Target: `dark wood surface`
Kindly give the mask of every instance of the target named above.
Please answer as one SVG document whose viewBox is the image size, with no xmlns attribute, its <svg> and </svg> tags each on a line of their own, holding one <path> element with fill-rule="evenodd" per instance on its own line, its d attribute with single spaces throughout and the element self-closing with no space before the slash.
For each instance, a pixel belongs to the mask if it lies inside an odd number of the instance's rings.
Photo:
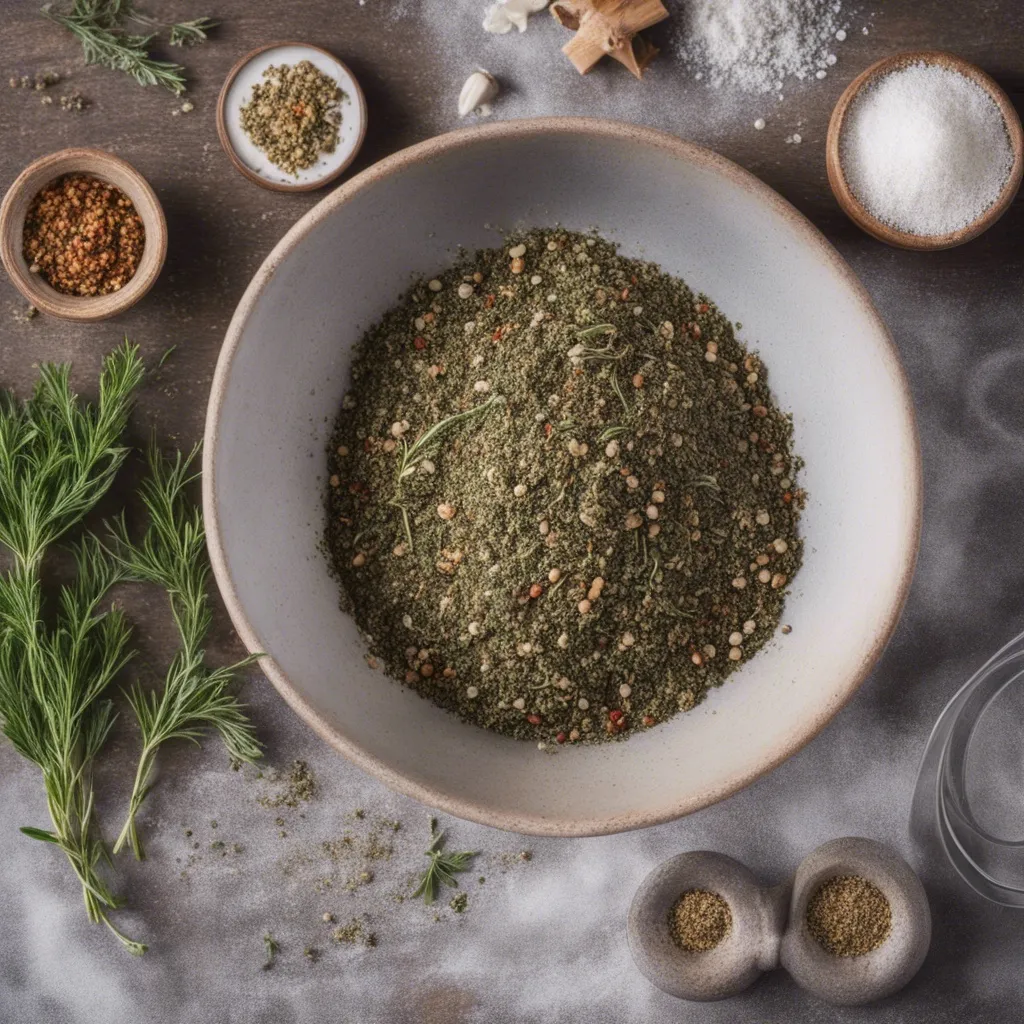
<svg viewBox="0 0 1024 1024">
<path fill-rule="evenodd" d="M 670 55 L 673 19 L 654 31 L 667 50 L 640 85 L 615 65 L 581 79 L 556 50 L 565 38 L 548 17 L 525 37 L 489 40 L 478 29 L 483 0 L 324 0 L 278 4 L 222 0 L 209 13 L 181 0 L 152 0 L 152 12 L 168 19 L 210 13 L 224 22 L 211 43 L 185 52 L 194 112 L 174 115 L 182 101 L 102 69 L 82 67 L 74 40 L 40 16 L 33 0 L 0 0 L 0 188 L 36 157 L 68 145 L 100 146 L 129 160 L 151 181 L 165 207 L 170 233 L 167 266 L 151 294 L 113 323 L 82 325 L 15 317 L 25 304 L 0 277 L 0 383 L 24 392 L 42 360 L 72 360 L 83 388 L 95 379 L 101 357 L 127 333 L 152 367 L 171 344 L 176 352 L 147 384 L 130 432 L 140 444 L 153 429 L 165 444 L 189 447 L 201 438 L 209 384 L 226 325 L 246 284 L 274 243 L 322 194 L 280 195 L 256 187 L 235 171 L 217 141 L 214 113 L 220 83 L 240 54 L 275 39 L 306 39 L 338 54 L 366 90 L 370 130 L 351 173 L 410 143 L 456 126 L 455 103 L 464 75 L 483 62 L 506 86 L 495 116 L 577 114 L 639 120 L 707 144 L 759 175 L 811 218 L 851 262 L 889 323 L 908 370 L 919 416 L 927 489 L 922 553 L 910 602 L 894 643 L 855 701 L 812 746 L 745 793 L 689 819 L 632 837 L 535 845 L 535 876 L 514 885 L 587 886 L 583 898 L 607 903 L 605 918 L 568 901 L 558 915 L 505 927 L 527 896 L 515 892 L 439 942 L 429 923 L 402 920 L 369 960 L 335 960 L 312 972 L 297 953 L 322 900 L 262 878 L 254 861 L 275 862 L 274 831 L 250 804 L 230 810 L 239 786 L 216 749 L 170 751 L 147 826 L 156 834 L 151 864 L 119 864 L 119 884 L 135 911 L 127 920 L 155 944 L 142 965 L 126 959 L 105 936 L 85 925 L 77 895 L 63 870 L 16 833 L 17 824 L 43 823 L 38 781 L 6 746 L 0 747 L 0 838 L 11 895 L 0 945 L 0 1019 L 31 1021 L 351 1021 L 602 1020 L 996 1022 L 1020 1020 L 1024 922 L 965 891 L 931 849 L 916 853 L 936 912 L 936 943 L 922 976 L 903 994 L 870 1012 L 829 1010 L 804 998 L 785 978 L 771 978 L 750 995 L 722 1006 L 687 1007 L 657 995 L 635 975 L 623 946 L 621 921 L 632 889 L 649 865 L 682 849 L 703 845 L 735 853 L 769 877 L 782 877 L 813 844 L 844 834 L 873 834 L 911 853 L 906 824 L 916 765 L 933 720 L 968 672 L 1020 628 L 1024 558 L 1020 483 L 1024 465 L 1024 418 L 1020 404 L 1024 201 L 1019 200 L 990 232 L 968 245 L 942 253 L 897 252 L 865 236 L 841 214 L 826 184 L 824 145 L 829 112 L 845 85 L 870 62 L 902 49 L 949 48 L 991 73 L 1019 104 L 1024 82 L 1024 4 L 1014 0 L 883 0 L 855 15 L 837 64 L 823 83 L 787 84 L 784 104 L 704 88 Z M 322 774 L 322 817 L 355 804 L 415 816 L 419 811 L 332 757 L 258 681 L 248 691 L 273 764 L 306 755 Z M 179 886 L 180 826 L 216 812 L 254 851 L 246 870 Z M 6 88 L 7 76 L 49 69 L 69 73 L 50 95 L 78 88 L 92 103 L 81 115 L 41 105 L 39 93 Z M 145 658 L 162 663 L 174 640 L 159 598 L 149 594 L 132 605 Z M 272 926 L 292 941 L 279 974 L 259 974 L 260 934 Z M 110 758 L 112 778 L 132 762 L 131 731 L 121 730 Z M 508 847 L 508 838 L 455 822 L 465 843 Z M 228 658 L 239 646 L 221 616 L 213 655 Z M 109 505 L 129 500 L 135 474 L 128 471 Z M 509 977 L 518 962 L 527 973 L 519 985 Z M 587 872 L 605 862 L 604 882 Z"/>
</svg>

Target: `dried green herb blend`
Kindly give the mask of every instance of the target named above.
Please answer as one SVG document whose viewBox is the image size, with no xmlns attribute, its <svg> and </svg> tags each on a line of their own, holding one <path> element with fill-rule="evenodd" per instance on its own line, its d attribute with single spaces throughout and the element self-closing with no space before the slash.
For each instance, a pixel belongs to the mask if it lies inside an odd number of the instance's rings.
<svg viewBox="0 0 1024 1024">
<path fill-rule="evenodd" d="M 240 110 L 240 124 L 247 136 L 275 166 L 293 176 L 316 163 L 322 153 L 333 153 L 337 145 L 341 115 L 339 104 L 343 95 L 338 83 L 308 60 L 303 60 L 294 65 L 272 65 L 263 72 L 264 81 L 253 86 L 251 98 Z"/>
<path fill-rule="evenodd" d="M 773 635 L 802 550 L 796 527 L 803 495 L 795 486 L 790 420 L 775 407 L 760 359 L 737 342 L 731 325 L 715 306 L 652 264 L 621 257 L 606 241 L 557 230 L 536 230 L 509 238 L 507 248 L 478 252 L 435 280 L 419 284 L 365 336 L 336 427 L 330 456 L 327 543 L 342 583 L 342 601 L 369 639 L 371 661 L 443 707 L 480 726 L 545 744 L 610 739 L 691 708 Z"/>
<path fill-rule="evenodd" d="M 839 876 L 828 880 L 814 894 L 808 905 L 806 916 L 809 931 L 826 951 L 836 956 L 861 956 L 882 945 L 891 933 L 892 917 L 890 904 L 879 888 L 866 879 L 856 876 Z"/>
<path fill-rule="evenodd" d="M 670 933 L 675 943 L 686 952 L 706 952 L 718 946 L 732 929 L 732 914 L 728 904 L 718 893 L 697 889 L 684 892 L 673 906 L 669 916 Z"/>
</svg>

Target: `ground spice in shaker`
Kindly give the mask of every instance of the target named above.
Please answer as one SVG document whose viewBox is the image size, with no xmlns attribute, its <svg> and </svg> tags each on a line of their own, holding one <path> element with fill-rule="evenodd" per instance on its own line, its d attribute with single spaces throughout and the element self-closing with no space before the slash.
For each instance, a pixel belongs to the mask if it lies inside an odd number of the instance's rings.
<svg viewBox="0 0 1024 1024">
<path fill-rule="evenodd" d="M 130 198 L 109 182 L 85 174 L 73 174 L 58 179 L 41 190 L 30 205 L 23 230 L 23 254 L 31 272 L 37 273 L 58 292 L 80 296 L 100 296 L 119 290 L 131 280 L 139 265 L 145 245 L 144 225 Z"/>
<path fill-rule="evenodd" d="M 836 956 L 861 956 L 881 946 L 889 936 L 892 926 L 892 917 L 890 904 L 880 889 L 868 880 L 855 876 L 838 876 L 827 881 L 818 889 L 808 904 L 806 918 L 809 931 L 826 951 Z"/>
<path fill-rule="evenodd" d="M 686 952 L 706 952 L 718 946 L 731 931 L 732 915 L 728 903 L 718 894 L 710 891 L 694 889 L 683 893 L 670 912 L 669 918 L 670 932 L 674 942 Z"/>
<path fill-rule="evenodd" d="M 314 165 L 322 153 L 333 153 L 338 143 L 341 116 L 339 106 L 343 94 L 337 82 L 307 59 L 292 65 L 272 65 L 263 72 L 264 81 L 253 85 L 251 99 L 240 109 L 240 125 L 249 138 L 275 166 L 295 177 L 299 171 Z"/>
</svg>

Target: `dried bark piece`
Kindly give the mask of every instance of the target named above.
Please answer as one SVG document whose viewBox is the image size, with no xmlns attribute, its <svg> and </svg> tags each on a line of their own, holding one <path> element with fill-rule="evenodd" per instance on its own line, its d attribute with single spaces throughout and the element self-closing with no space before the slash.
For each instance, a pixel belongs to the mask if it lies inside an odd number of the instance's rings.
<svg viewBox="0 0 1024 1024">
<path fill-rule="evenodd" d="M 576 33 L 573 39 L 563 47 L 563 51 L 581 74 L 586 74 L 604 56 L 610 56 L 628 68 L 638 79 L 659 50 L 639 36 L 639 32 L 667 18 L 669 14 L 661 0 L 556 0 L 551 5 L 551 12 L 560 24 Z"/>
</svg>

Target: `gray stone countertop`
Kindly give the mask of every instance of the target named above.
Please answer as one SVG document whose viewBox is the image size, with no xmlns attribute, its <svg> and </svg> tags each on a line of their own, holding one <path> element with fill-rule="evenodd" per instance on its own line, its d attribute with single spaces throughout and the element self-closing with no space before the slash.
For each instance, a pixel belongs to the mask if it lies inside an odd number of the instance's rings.
<svg viewBox="0 0 1024 1024">
<path fill-rule="evenodd" d="M 1024 206 L 1019 201 L 991 232 L 965 247 L 936 255 L 895 251 L 865 237 L 840 214 L 827 187 L 823 153 L 828 113 L 845 84 L 875 58 L 914 46 L 948 47 L 984 66 L 1014 94 L 1024 83 L 1024 6 L 1013 0 L 891 0 L 848 8 L 850 33 L 825 81 L 787 84 L 783 103 L 706 88 L 673 56 L 669 25 L 659 34 L 666 50 L 640 86 L 616 65 L 580 79 L 557 52 L 561 31 L 545 14 L 524 38 L 487 39 L 477 25 L 483 0 L 313 0 L 283 4 L 224 0 L 209 11 L 224 23 L 213 42 L 183 54 L 194 73 L 193 112 L 175 115 L 181 101 L 79 63 L 75 45 L 27 0 L 0 0 L 3 76 L 56 67 L 94 103 L 80 115 L 41 105 L 38 94 L 4 87 L 0 99 L 0 188 L 34 157 L 74 143 L 106 147 L 129 159 L 153 182 L 169 214 L 170 256 L 160 283 L 145 301 L 114 324 L 94 326 L 14 318 L 22 303 L 6 280 L 0 281 L 0 383 L 25 390 L 40 359 L 72 359 L 83 388 L 94 378 L 100 356 L 127 331 L 152 362 L 172 342 L 180 348 L 145 393 L 132 429 L 137 442 L 154 426 L 164 439 L 187 447 L 201 436 L 206 396 L 223 331 L 246 282 L 275 241 L 318 197 L 265 193 L 237 175 L 218 146 L 213 115 L 219 84 L 238 56 L 267 41 L 287 37 L 319 43 L 348 61 L 368 93 L 371 132 L 354 171 L 409 143 L 455 126 L 454 102 L 467 71 L 484 63 L 507 85 L 495 117 L 588 114 L 649 123 L 716 148 L 763 178 L 812 218 L 854 266 L 890 327 L 909 374 L 919 419 L 926 489 L 921 555 L 908 605 L 888 650 L 855 698 L 814 743 L 744 791 L 685 820 L 622 836 L 568 841 L 527 839 L 441 816 L 454 847 L 483 851 L 466 883 L 466 912 L 399 899 L 424 861 L 430 810 L 391 792 L 335 755 L 292 714 L 262 677 L 244 687 L 274 770 L 304 758 L 315 773 L 318 794 L 298 807 L 273 806 L 282 786 L 248 768 L 233 773 L 217 743 L 169 748 L 142 822 L 150 858 L 141 865 L 119 856 L 110 877 L 128 904 L 117 920 L 152 948 L 137 961 L 86 920 L 77 889 L 61 857 L 16 830 L 47 823 L 40 779 L 5 743 L 0 744 L 0 840 L 4 901 L 0 946 L 0 1019 L 35 1024 L 233 1024 L 587 1022 L 834 1022 L 1010 1024 L 1021 1019 L 1024 914 L 985 902 L 960 882 L 933 847 L 911 843 L 907 822 L 919 759 L 938 712 L 972 670 L 1022 627 L 1024 415 L 1020 401 Z M 655 864 L 683 850 L 707 848 L 737 856 L 767 881 L 783 880 L 815 845 L 841 835 L 865 835 L 890 844 L 919 868 L 936 920 L 933 946 L 921 974 L 900 994 L 869 1008 L 838 1010 L 814 1001 L 780 973 L 722 1004 L 683 1004 L 654 989 L 634 970 L 626 944 L 625 914 L 638 883 Z M 120 815 L 135 754 L 135 733 L 125 722 L 104 755 L 97 783 L 108 836 Z M 161 665 L 174 639 L 160 596 L 127 598 L 146 661 Z M 376 947 L 334 943 L 324 912 L 376 934 Z M 231 659 L 240 649 L 222 615 L 212 657 Z M 151 13 L 185 18 L 204 12 L 176 0 L 154 0 Z M 280 943 L 275 965 L 263 972 L 263 935 Z M 1020 775 L 1003 780 L 1011 796 L 1024 782 Z M 114 499 L 128 497 L 130 472 Z"/>
</svg>

